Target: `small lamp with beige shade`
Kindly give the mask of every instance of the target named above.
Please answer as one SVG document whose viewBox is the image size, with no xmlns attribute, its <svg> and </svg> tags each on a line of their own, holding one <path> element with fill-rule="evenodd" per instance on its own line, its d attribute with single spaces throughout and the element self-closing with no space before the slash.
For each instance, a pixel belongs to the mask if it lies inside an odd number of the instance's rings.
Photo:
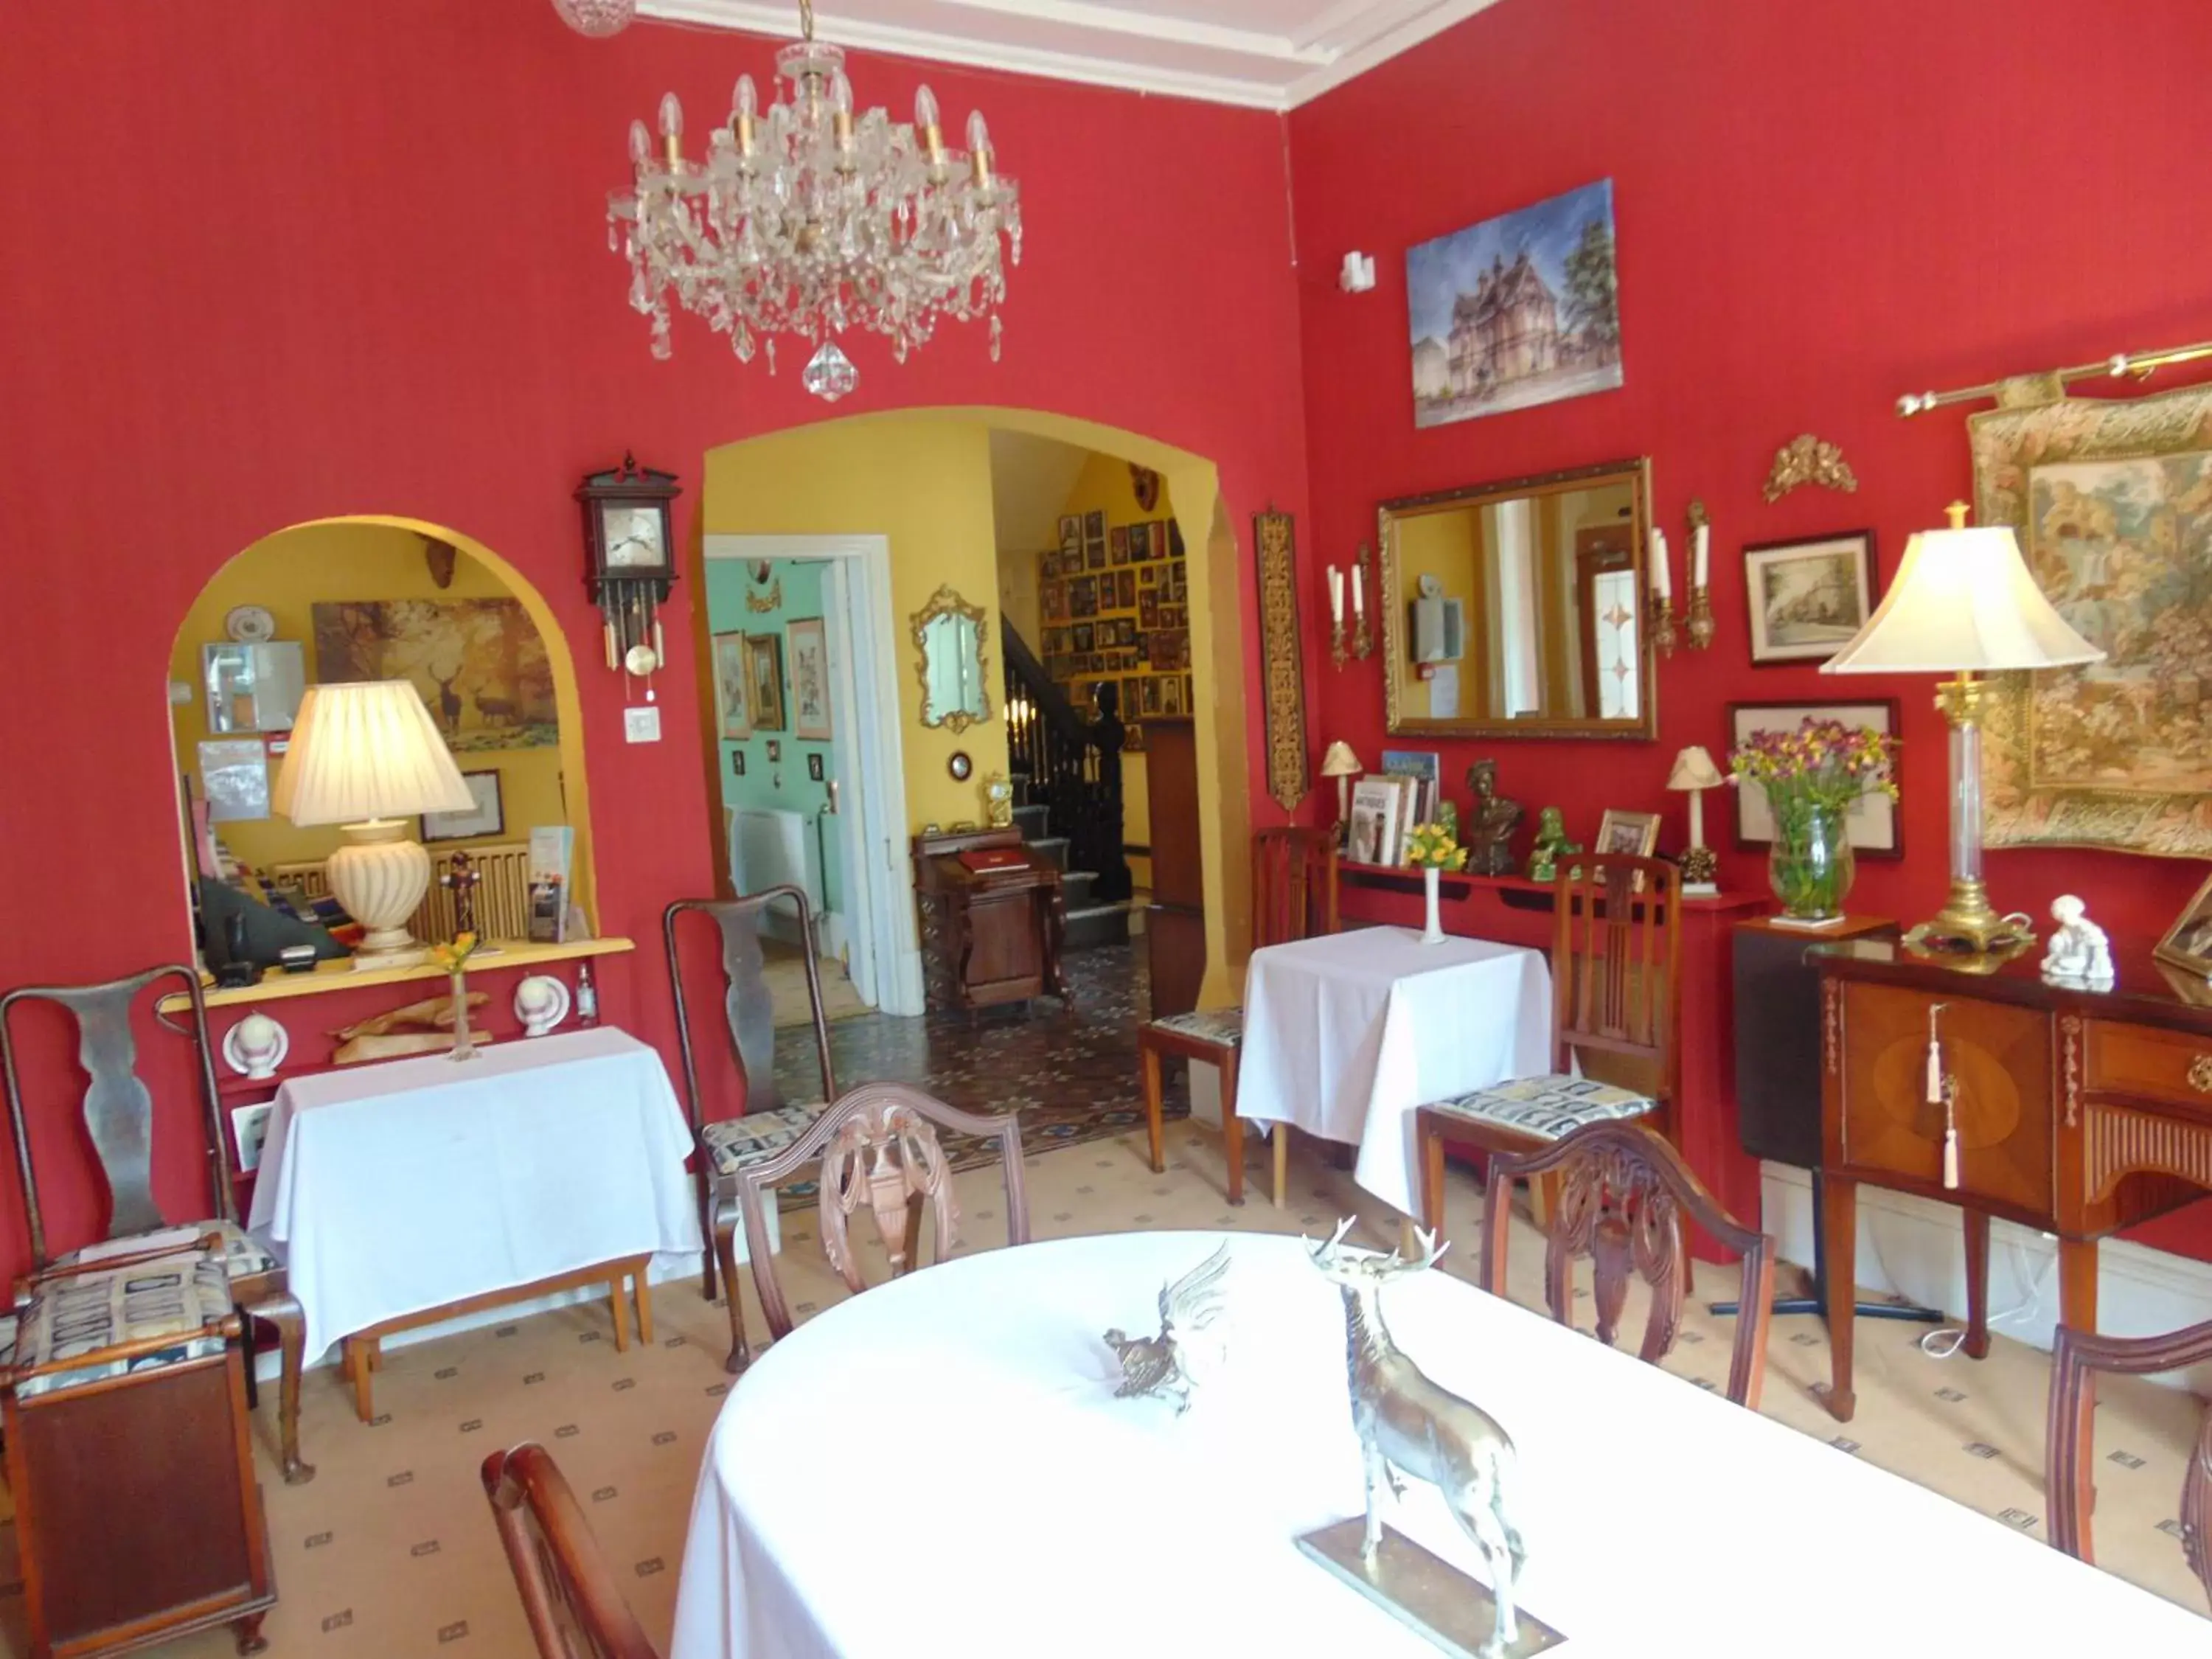
<svg viewBox="0 0 2212 1659">
<path fill-rule="evenodd" d="M 345 841 L 327 861 L 330 892 L 367 933 L 353 956 L 356 968 L 402 967 L 423 959 L 423 947 L 409 934 L 406 923 L 428 891 L 432 869 L 430 856 L 411 833 L 414 814 L 468 810 L 474 801 L 416 687 L 405 680 L 319 684 L 306 690 L 272 793 L 272 809 L 300 827 L 339 824 Z"/>
<path fill-rule="evenodd" d="M 1936 702 L 1949 724 L 1950 841 L 1951 883 L 1948 901 L 1934 918 L 1910 930 L 1905 942 L 1918 948 L 1985 952 L 2014 949 L 2033 939 L 2030 918 L 2017 913 L 2001 916 L 1989 902 L 1983 878 L 1980 719 L 1988 690 L 1976 672 L 2045 669 L 2099 661 L 2107 654 L 2079 635 L 2046 599 L 2025 563 L 2014 532 L 2005 526 L 1968 526 L 1963 501 L 1948 507 L 1949 526 L 1912 535 L 1888 591 L 1864 628 L 1820 670 L 1824 673 L 1954 672 L 1938 686 Z"/>
<path fill-rule="evenodd" d="M 1689 843 L 1680 861 L 1683 884 L 1681 890 L 1685 896 L 1710 896 L 1717 893 L 1717 856 L 1705 841 L 1702 796 L 1705 790 L 1723 786 L 1724 780 L 1705 746 L 1692 744 L 1683 749 L 1676 757 L 1666 786 L 1668 790 L 1689 793 Z"/>
<path fill-rule="evenodd" d="M 1337 824 L 1343 825 L 1349 820 L 1348 795 L 1350 780 L 1362 772 L 1362 763 L 1346 742 L 1337 740 L 1330 744 L 1325 753 L 1320 769 L 1322 777 L 1336 779 L 1340 804 Z"/>
</svg>

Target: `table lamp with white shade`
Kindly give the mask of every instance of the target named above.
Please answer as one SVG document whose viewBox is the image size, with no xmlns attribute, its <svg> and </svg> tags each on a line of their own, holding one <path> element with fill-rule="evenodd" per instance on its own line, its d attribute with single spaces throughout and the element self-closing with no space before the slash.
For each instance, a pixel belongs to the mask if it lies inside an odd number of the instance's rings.
<svg viewBox="0 0 2212 1659">
<path fill-rule="evenodd" d="M 1689 844 L 1679 863 L 1686 896 L 1708 896 L 1717 893 L 1717 856 L 1705 842 L 1702 798 L 1705 790 L 1723 786 L 1724 780 L 1705 746 L 1693 744 L 1684 748 L 1676 757 L 1666 786 L 1670 791 L 1689 793 Z"/>
<path fill-rule="evenodd" d="M 272 793 L 272 809 L 301 827 L 338 823 L 346 840 L 327 861 L 330 892 L 367 933 L 353 956 L 356 969 L 409 965 L 424 955 L 405 925 L 428 891 L 431 873 L 430 856 L 411 834 L 414 814 L 468 809 L 474 800 L 414 684 L 404 680 L 314 685 L 306 691 Z"/>
<path fill-rule="evenodd" d="M 1348 744 L 1340 739 L 1330 744 L 1325 753 L 1320 769 L 1322 777 L 1336 779 L 1339 793 L 1340 807 L 1337 823 L 1340 825 L 1348 822 L 1348 791 L 1350 780 L 1362 772 L 1362 764 Z"/>
<path fill-rule="evenodd" d="M 1948 901 L 1936 915 L 1906 934 L 1908 945 L 1983 952 L 2009 948 L 2033 939 L 2032 924 L 2025 915 L 2001 915 L 1990 905 L 1983 879 L 1980 721 L 1988 684 L 1974 678 L 1977 672 L 2045 669 L 2099 661 L 2107 654 L 2077 634 L 2044 596 L 2026 564 L 2014 532 L 2007 526 L 1966 526 L 1966 505 L 1954 502 L 1948 527 L 1912 535 L 1891 586 L 1865 627 L 1820 670 L 1825 673 L 1945 672 L 1957 675 L 1938 685 L 1936 704 L 1949 722 L 1950 841 L 1951 882 Z"/>
</svg>

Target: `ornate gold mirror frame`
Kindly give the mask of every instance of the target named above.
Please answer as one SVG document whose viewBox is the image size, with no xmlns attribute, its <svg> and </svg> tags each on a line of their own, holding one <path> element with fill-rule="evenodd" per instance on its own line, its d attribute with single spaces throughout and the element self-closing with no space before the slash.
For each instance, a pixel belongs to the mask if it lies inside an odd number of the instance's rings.
<svg viewBox="0 0 2212 1659">
<path fill-rule="evenodd" d="M 950 584 L 940 586 L 921 610 L 913 614 L 910 632 L 917 653 L 917 670 L 921 693 L 919 714 L 924 726 L 942 726 L 957 733 L 989 720 L 991 712 L 986 611 L 965 601 Z M 974 626 L 980 713 L 961 707 L 932 716 L 933 687 L 931 678 L 929 624 L 947 617 L 965 619 Z"/>
<path fill-rule="evenodd" d="M 1292 521 L 1291 515 L 1270 509 L 1253 516 L 1261 628 L 1261 659 L 1269 793 L 1285 811 L 1295 811 L 1310 789 Z"/>
<path fill-rule="evenodd" d="M 1645 560 L 1650 523 L 1650 459 L 1634 458 L 1384 501 L 1376 509 L 1380 573 L 1378 603 L 1383 620 L 1383 672 L 1387 730 L 1393 736 L 1433 737 L 1653 739 L 1657 732 L 1656 677 L 1650 629 L 1650 579 Z M 1402 708 L 1400 679 L 1408 659 L 1410 621 L 1402 587 L 1401 531 L 1407 520 L 1466 510 L 1517 498 L 1546 498 L 1617 482 L 1630 484 L 1632 508 L 1628 531 L 1636 607 L 1634 650 L 1638 684 L 1636 717 L 1608 719 L 1596 716 L 1416 717 Z M 1477 616 L 1468 622 L 1469 634 L 1483 624 Z"/>
</svg>

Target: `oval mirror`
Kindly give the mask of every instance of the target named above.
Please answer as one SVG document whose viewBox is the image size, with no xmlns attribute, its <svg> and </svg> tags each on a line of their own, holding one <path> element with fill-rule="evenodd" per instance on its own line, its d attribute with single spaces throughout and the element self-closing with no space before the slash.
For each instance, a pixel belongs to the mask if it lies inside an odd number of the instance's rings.
<svg viewBox="0 0 2212 1659">
<path fill-rule="evenodd" d="M 966 603 L 952 587 L 942 586 L 912 621 L 912 635 L 919 653 L 918 669 L 922 690 L 921 721 L 927 726 L 944 726 L 956 732 L 989 718 L 984 629 L 987 614 L 979 607 Z"/>
</svg>

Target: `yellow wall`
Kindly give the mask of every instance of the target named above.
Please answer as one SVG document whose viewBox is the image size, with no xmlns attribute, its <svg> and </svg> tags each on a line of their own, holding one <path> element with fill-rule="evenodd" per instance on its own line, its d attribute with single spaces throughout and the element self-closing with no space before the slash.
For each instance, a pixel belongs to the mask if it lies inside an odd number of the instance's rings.
<svg viewBox="0 0 2212 1659">
<path fill-rule="evenodd" d="M 179 765 L 198 781 L 198 744 L 209 736 L 206 700 L 202 687 L 202 646 L 226 641 L 225 617 L 236 605 L 258 604 L 273 613 L 276 640 L 301 643 L 307 684 L 317 679 L 310 607 L 316 602 L 375 599 L 459 599 L 513 597 L 503 578 L 464 551 L 457 554 L 451 586 L 439 589 L 428 574 L 423 537 L 394 526 L 364 522 L 323 522 L 286 530 L 247 547 L 216 573 L 185 616 L 174 647 L 169 677 L 195 688 L 193 699 L 173 708 Z M 464 771 L 498 770 L 506 829 L 501 836 L 438 844 L 447 848 L 526 839 L 532 827 L 565 823 L 560 746 L 459 754 L 456 761 Z M 219 836 L 240 861 L 258 868 L 276 863 L 322 860 L 339 845 L 337 827 L 297 828 L 279 816 L 259 820 L 234 820 L 216 826 Z"/>
<path fill-rule="evenodd" d="M 904 719 L 901 737 L 908 828 L 985 819 L 982 781 L 1009 765 L 1001 707 L 1004 669 L 998 635 L 999 591 L 988 426 L 980 422 L 939 416 L 889 416 L 852 419 L 740 442 L 707 453 L 701 528 L 710 534 L 882 534 L 889 540 L 893 604 L 899 626 L 894 673 Z M 987 673 L 991 718 L 961 732 L 921 725 L 918 656 L 906 625 L 941 585 L 949 585 L 966 601 L 986 610 Z M 965 750 L 974 761 L 974 775 L 964 784 L 951 778 L 946 763 L 954 750 Z"/>
<path fill-rule="evenodd" d="M 1396 604 L 1408 654 L 1412 645 L 1411 605 L 1420 596 L 1419 578 L 1432 574 L 1441 580 L 1440 598 L 1461 599 L 1467 629 L 1466 653 L 1456 664 L 1459 680 L 1458 718 L 1486 714 L 1491 702 L 1481 620 L 1487 612 L 1480 584 L 1482 528 L 1477 509 L 1457 509 L 1401 517 L 1395 523 L 1400 592 L 1389 601 Z M 1403 718 L 1431 718 L 1431 684 L 1409 660 L 1400 660 L 1385 669 L 1400 676 L 1400 710 Z M 1351 627 L 1352 600 L 1347 574 L 1345 602 L 1346 626 Z"/>
</svg>

